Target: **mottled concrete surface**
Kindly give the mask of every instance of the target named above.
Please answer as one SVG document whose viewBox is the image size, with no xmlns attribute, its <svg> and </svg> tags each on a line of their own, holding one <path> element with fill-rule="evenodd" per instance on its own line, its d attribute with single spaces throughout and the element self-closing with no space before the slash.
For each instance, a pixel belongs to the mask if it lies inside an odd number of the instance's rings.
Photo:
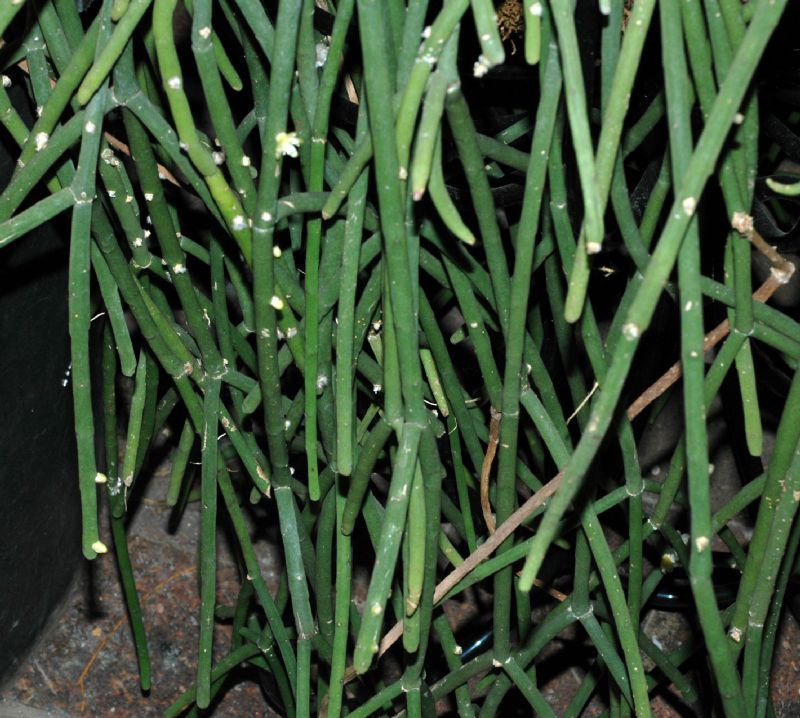
<svg viewBox="0 0 800 718">
<path fill-rule="evenodd" d="M 93 562 L 78 578 L 61 611 L 27 659 L 22 670 L 0 692 L 0 718 L 81 718 L 113 716 L 136 718 L 159 716 L 193 681 L 196 650 L 198 595 L 196 568 L 198 505 L 190 505 L 177 533 L 167 532 L 169 512 L 163 501 L 169 474 L 166 462 L 154 474 L 129 530 L 131 554 L 142 600 L 153 669 L 153 688 L 146 697 L 139 689 L 132 638 L 122 601 L 113 558 L 108 555 Z M 572 625 L 536 659 L 540 688 L 559 716 L 565 710 L 591 664 L 583 632 Z M 800 630 L 794 617 L 786 616 L 778 639 L 773 681 L 774 704 L 779 718 L 800 717 Z M 207 714 L 219 717 L 272 716 L 255 675 L 240 672 Z M 651 611 L 642 622 L 647 635 L 664 648 L 676 647 L 692 630 L 680 614 Z M 219 536 L 218 602 L 230 605 L 235 598 L 238 583 L 235 564 L 223 534 Z M 665 690 L 652 701 L 656 718 L 686 718 L 695 714 L 674 690 Z M 723 501 L 737 486 L 725 480 L 734 473 L 724 452 L 715 453 L 714 501 Z M 279 553 L 264 536 L 258 542 L 263 570 L 272 591 L 276 589 Z M 474 619 L 479 610 L 474 602 L 487 599 L 473 592 L 471 602 L 452 602 L 445 608 L 453 625 Z M 217 625 L 215 657 L 227 654 L 230 638 L 228 626 Z M 654 456 L 645 467 L 655 477 L 664 476 L 664 456 Z M 606 707 L 602 695 L 592 699 L 583 716 L 599 716 Z M 503 715 L 530 715 L 529 708 L 508 706 Z M 745 536 L 749 528 L 747 517 L 741 517 L 736 533 Z M 438 705 L 443 712 L 453 708 L 446 699 Z M 357 571 L 363 585 L 367 574 Z"/>
<path fill-rule="evenodd" d="M 189 505 L 179 531 L 171 535 L 166 529 L 170 512 L 163 501 L 169 476 L 166 464 L 155 473 L 130 528 L 130 551 L 139 588 L 152 663 L 153 684 L 148 696 L 140 691 L 133 643 L 113 558 L 109 553 L 88 565 L 76 582 L 56 620 L 31 652 L 24 666 L 0 694 L 0 718 L 38 718 L 42 716 L 77 718 L 100 716 L 140 717 L 159 716 L 193 682 L 198 635 L 197 613 L 199 605 L 196 560 L 199 521 L 197 504 Z M 254 676 L 239 672 L 240 681 L 226 689 L 215 706 L 214 716 L 267 716 L 264 699 Z M 229 605 L 235 600 L 238 583 L 233 560 L 221 533 L 219 538 L 218 601 Z M 220 659 L 229 651 L 230 627 L 216 625 L 215 656 Z M 275 563 L 264 571 L 268 580 L 275 575 Z M 104 535 L 103 540 L 111 546 L 110 536 Z M 276 552 L 262 551 L 268 557 Z"/>
</svg>

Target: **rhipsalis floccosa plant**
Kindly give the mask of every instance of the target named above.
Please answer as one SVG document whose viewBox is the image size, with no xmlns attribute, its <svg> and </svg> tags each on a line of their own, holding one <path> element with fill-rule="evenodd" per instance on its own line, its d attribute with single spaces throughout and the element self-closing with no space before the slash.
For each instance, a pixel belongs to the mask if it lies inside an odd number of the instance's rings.
<svg viewBox="0 0 800 718">
<path fill-rule="evenodd" d="M 167 712 L 209 705 L 230 671 L 244 662 L 271 676 L 275 705 L 287 716 L 435 715 L 437 709 L 487 717 L 523 704 L 523 714 L 576 716 L 604 704 L 612 716 L 651 716 L 651 698 L 669 686 L 701 715 L 772 716 L 769 673 L 784 599 L 792 596 L 800 528 L 800 329 L 797 304 L 781 295 L 793 281 L 800 166 L 800 65 L 787 0 L 443 0 L 96 0 L 7 0 L 0 5 L 2 77 L 0 122 L 19 147 L 16 173 L 0 195 L 0 245 L 34 241 L 38 225 L 69 217 L 69 320 L 85 557 L 107 553 L 98 531 L 98 499 L 106 501 L 144 689 L 151 684 L 147 639 L 124 533 L 128 498 L 142 488 L 149 447 L 168 425 L 176 439 L 167 502 L 182 506 L 194 488 L 201 502 L 197 681 Z M 234 630 L 229 655 L 214 655 L 217 521 L 233 527 L 241 572 L 240 594 L 227 597 Z M 707 414 L 721 395 L 742 487 L 712 504 Z M 569 626 L 582 646 L 579 686 L 567 695 L 546 694 L 537 659 Z M 252 516 L 274 516 L 282 542 L 283 572 L 277 594 L 270 592 L 260 569 Z M 679 429 L 659 479 L 639 460 L 643 437 L 675 404 Z M 681 609 L 698 629 L 675 647 L 664 647 L 647 630 L 654 609 Z M 21 84 L 37 118 L 29 127 L 7 95 L 10 85 Z M 448 621 L 447 603 L 469 605 L 469 621 Z M 132 378 L 129 401 L 116 401 L 119 376 Z M 116 426 L 120 410 L 127 436 L 118 460 Z M 99 314 L 103 338 L 90 342 L 90 321 Z M 105 434 L 105 459 L 96 454 L 95 434 Z M 752 531 L 733 530 L 737 515 Z"/>
</svg>

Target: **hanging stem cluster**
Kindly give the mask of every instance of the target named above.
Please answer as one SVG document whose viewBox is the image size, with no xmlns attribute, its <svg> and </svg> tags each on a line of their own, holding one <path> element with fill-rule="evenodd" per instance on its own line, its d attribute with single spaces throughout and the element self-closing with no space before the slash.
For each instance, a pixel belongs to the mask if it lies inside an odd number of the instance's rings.
<svg viewBox="0 0 800 718">
<path fill-rule="evenodd" d="M 107 552 L 98 528 L 98 484 L 109 502 L 113 540 L 145 690 L 152 681 L 144 624 L 125 536 L 126 499 L 143 485 L 149 446 L 168 424 L 177 429 L 167 501 L 180 513 L 198 483 L 201 504 L 197 681 L 166 713 L 208 707 L 232 670 L 244 662 L 271 676 L 285 716 L 434 715 L 434 701 L 449 697 L 461 717 L 495 715 L 512 689 L 539 715 L 556 715 L 537 678 L 535 658 L 562 630 L 579 623 L 593 660 L 564 715 L 578 716 L 596 694 L 615 716 L 649 716 L 652 693 L 671 683 L 693 704 L 712 685 L 722 713 L 732 718 L 768 715 L 771 649 L 798 548 L 800 484 L 800 324 L 766 303 L 795 270 L 752 221 L 757 175 L 764 173 L 755 75 L 787 2 L 607 0 L 576 11 L 596 26 L 600 65 L 584 52 L 573 2 L 554 0 L 502 4 L 521 24 L 525 52 L 510 60 L 492 0 L 285 0 L 274 4 L 245 0 L 102 0 L 80 15 L 71 0 L 0 4 L 3 75 L 0 121 L 19 147 L 16 173 L 0 196 L 0 247 L 65 213 L 70 215 L 69 320 L 85 557 Z M 756 352 L 768 352 L 790 375 L 768 468 L 712 512 L 706 415 L 732 365 L 747 451 L 763 455 L 763 415 Z M 664 553 L 680 560 L 701 632 L 675 650 L 663 650 L 644 630 L 649 601 L 669 579 Z M 222 517 L 236 537 L 241 580 L 238 596 L 229 596 L 234 631 L 228 655 L 212 655 L 218 603 L 216 534 Z M 636 445 L 670 396 L 683 404 L 681 434 L 663 481 L 644 480 Z M 445 620 L 445 601 L 489 601 L 486 642 L 463 662 L 464 627 Z M 285 561 L 277 595 L 269 591 L 259 563 L 252 516 L 278 526 Z M 715 547 L 723 541 L 742 577 L 733 604 L 722 604 L 714 581 Z M 123 459 L 117 462 L 118 377 L 132 379 Z M 523 76 L 525 97 L 487 101 L 509 66 Z M 27 125 L 6 93 L 10 82 L 23 82 L 38 117 Z M 748 505 L 757 512 L 752 540 L 742 545 L 727 524 Z M 762 251 L 773 272 L 753 293 L 751 257 Z M 98 470 L 94 432 L 105 431 L 106 465 Z M 90 342 L 91 319 L 103 314 L 103 342 Z M 391 650 L 401 669 L 383 672 L 379 657 Z M 800 185 L 769 181 L 772 191 L 792 196 Z M 559 589 L 542 583 L 548 561 L 561 581 Z M 102 375 L 92 377 L 91 351 L 102 351 Z M 354 567 L 367 567 L 368 586 L 354 583 Z M 687 525 L 672 517 L 675 506 L 690 508 Z M 728 317 L 712 331 L 707 317 L 721 310 Z M 91 398 L 102 392 L 102 416 Z"/>
</svg>

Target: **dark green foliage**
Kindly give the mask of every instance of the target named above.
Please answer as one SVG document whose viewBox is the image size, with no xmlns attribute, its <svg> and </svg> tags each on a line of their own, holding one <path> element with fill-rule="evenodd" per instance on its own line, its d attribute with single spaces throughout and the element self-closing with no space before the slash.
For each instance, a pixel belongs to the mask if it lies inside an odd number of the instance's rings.
<svg viewBox="0 0 800 718">
<path fill-rule="evenodd" d="M 106 552 L 97 530 L 97 484 L 107 489 L 115 546 L 145 687 L 151 682 L 146 636 L 124 533 L 127 492 L 139 490 L 150 446 L 167 424 L 176 438 L 168 502 L 179 512 L 198 492 L 202 504 L 198 681 L 167 713 L 209 706 L 230 672 L 244 662 L 269 675 L 286 715 L 435 715 L 435 700 L 447 697 L 460 716 L 492 716 L 519 703 L 539 715 L 580 715 L 594 695 L 615 715 L 649 716 L 652 696 L 671 684 L 702 713 L 742 718 L 770 713 L 769 670 L 783 599 L 794 583 L 800 492 L 800 332 L 796 299 L 766 304 L 795 272 L 784 254 L 796 248 L 798 147 L 797 64 L 768 82 L 761 79 L 798 56 L 780 21 L 787 1 L 504 1 L 499 30 L 492 0 L 281 0 L 104 0 L 77 12 L 72 2 L 0 4 L 3 68 L 41 111 L 29 129 L 0 89 L 0 120 L 20 147 L 18 170 L 0 196 L 0 247 L 60 213 L 72 211 L 69 308 L 85 557 Z M 589 666 L 578 689 L 554 707 L 542 689 L 536 659 L 565 628 L 576 625 Z M 740 459 L 742 489 L 712 508 L 707 413 L 722 394 L 729 440 Z M 280 529 L 285 565 L 277 597 L 267 590 L 246 508 L 247 501 L 268 506 Z M 682 407 L 665 479 L 645 481 L 637 453 L 670 399 Z M 235 608 L 216 606 L 216 526 L 222 518 L 235 535 L 242 576 Z M 649 635 L 646 618 L 654 606 L 680 608 L 699 626 L 691 639 L 668 651 Z M 104 417 L 93 416 L 88 331 L 93 315 L 107 315 L 103 352 Z M 134 377 L 123 461 L 116 462 L 116 377 Z M 232 614 L 236 633 L 229 656 L 213 661 L 214 620 Z M 441 606 L 448 599 L 469 603 L 491 619 L 450 626 Z M 93 431 L 105 425 L 109 477 L 97 471 Z M 731 530 L 730 521 L 748 510 L 755 526 L 749 544 Z M 765 429 L 774 433 L 774 450 L 763 474 Z"/>
</svg>

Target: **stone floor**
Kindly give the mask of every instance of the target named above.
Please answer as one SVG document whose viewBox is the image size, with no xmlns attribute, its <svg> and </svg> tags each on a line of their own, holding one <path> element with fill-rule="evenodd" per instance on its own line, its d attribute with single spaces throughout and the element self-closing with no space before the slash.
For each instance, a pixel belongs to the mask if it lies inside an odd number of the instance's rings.
<svg viewBox="0 0 800 718">
<path fill-rule="evenodd" d="M 153 670 L 153 688 L 146 697 L 139 689 L 133 643 L 121 597 L 113 558 L 109 554 L 88 565 L 77 579 L 60 613 L 27 658 L 25 666 L 0 693 L 0 718 L 83 718 L 98 717 L 143 718 L 160 715 L 193 681 L 197 633 L 198 596 L 196 567 L 198 506 L 190 503 L 179 530 L 171 533 L 166 529 L 170 511 L 163 501 L 170 467 L 166 462 L 156 470 L 129 530 L 131 553 L 142 601 Z M 800 628 L 794 617 L 786 616 L 779 636 L 773 682 L 773 698 L 778 718 L 800 717 Z M 214 717 L 271 716 L 255 676 L 240 673 L 214 705 Z M 558 714 L 565 710 L 583 675 L 574 664 L 545 678 L 542 690 Z M 677 613 L 652 612 L 645 620 L 645 630 L 664 646 L 675 642 L 689 629 Z M 229 604 L 235 599 L 237 584 L 235 563 L 222 535 L 219 540 L 218 601 Z M 695 714 L 673 694 L 656 697 L 653 706 L 656 718 L 687 718 Z M 264 557 L 262 569 L 272 590 L 276 587 L 280 555 L 262 540 L 258 549 Z M 557 655 L 581 650 L 580 637 L 567 633 L 547 648 L 551 663 L 558 664 Z M 227 626 L 217 626 L 215 652 L 224 655 L 230 638 Z M 596 716 L 602 712 L 601 700 L 595 699 L 583 715 Z M 647 469 L 654 477 L 660 473 L 660 457 L 654 457 Z M 714 458 L 720 476 L 726 472 L 724 455 Z M 747 525 L 736 529 L 746 534 Z"/>
<path fill-rule="evenodd" d="M 170 511 L 164 501 L 170 467 L 164 464 L 155 473 L 129 531 L 130 552 L 140 592 L 152 664 L 153 684 L 148 696 L 140 691 L 133 643 L 113 558 L 109 553 L 90 563 L 77 579 L 58 616 L 30 654 L 23 668 L 0 694 L 0 718 L 32 718 L 41 715 L 75 718 L 110 716 L 137 718 L 160 715 L 193 682 L 198 630 L 197 616 L 199 604 L 196 568 L 197 536 L 200 518 L 197 504 L 189 504 L 178 532 L 170 533 L 166 530 Z M 245 679 L 230 687 L 215 705 L 214 717 L 265 716 L 265 705 L 260 686 L 249 676 L 238 676 Z M 219 537 L 218 601 L 229 604 L 235 600 L 238 583 L 234 564 L 223 535 Z M 218 624 L 214 651 L 219 656 L 226 654 L 231 632 Z M 264 577 L 277 588 L 274 564 L 264 566 Z M 268 550 L 260 552 L 271 559 Z"/>
</svg>

